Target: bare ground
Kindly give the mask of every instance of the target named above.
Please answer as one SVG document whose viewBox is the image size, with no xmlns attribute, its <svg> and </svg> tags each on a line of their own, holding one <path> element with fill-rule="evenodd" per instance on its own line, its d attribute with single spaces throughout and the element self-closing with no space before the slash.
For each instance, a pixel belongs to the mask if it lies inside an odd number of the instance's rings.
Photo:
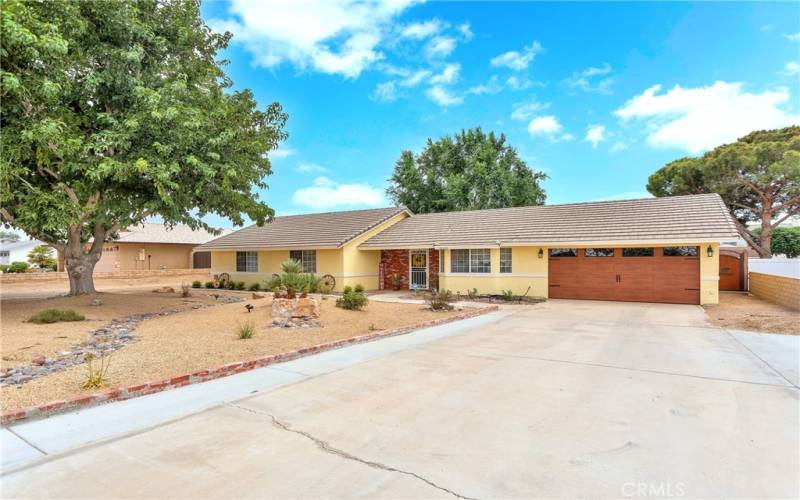
<svg viewBox="0 0 800 500">
<path fill-rule="evenodd" d="M 271 329 L 271 297 L 246 301 L 256 307 L 249 314 L 242 303 L 222 305 L 143 321 L 134 332 L 138 340 L 111 355 L 106 387 L 115 387 L 132 385 L 237 361 L 294 350 L 327 342 L 365 334 L 371 331 L 413 325 L 429 320 L 454 315 L 458 312 L 433 312 L 421 305 L 371 302 L 364 311 L 349 311 L 336 308 L 332 297 L 322 301 L 321 328 L 287 329 Z M 0 397 L 4 410 L 29 406 L 95 392 L 81 389 L 86 373 L 86 366 L 78 366 L 15 386 L 0 387 Z M 111 298 L 107 295 L 108 304 L 100 307 L 115 311 L 103 316 L 126 315 L 134 312 L 115 303 L 119 301 L 145 309 L 147 303 L 153 304 L 147 295 L 132 293 Z M 59 348 L 47 346 L 54 337 L 61 335 L 64 323 L 56 323 L 47 337 L 39 336 L 39 350 Z M 236 326 L 252 321 L 256 330 L 255 337 L 240 341 L 236 335 Z M 16 340 L 7 353 L 4 341 L 3 355 L 14 356 L 25 342 Z M 80 339 L 89 329 L 84 324 L 84 330 L 70 334 L 72 339 Z M 24 328 L 17 328 L 15 337 L 25 336 Z M 4 313 L 2 320 L 4 338 L 7 320 Z M 28 330 L 27 336 L 35 336 L 42 332 Z M 16 313 L 17 324 L 24 313 Z M 28 303 L 27 308 L 33 310 L 39 308 Z M 93 312 L 97 319 L 101 313 Z"/>
<path fill-rule="evenodd" d="M 710 322 L 718 326 L 725 328 L 791 335 L 800 335 L 800 313 L 781 306 L 760 299 L 749 294 L 733 292 L 721 292 L 720 297 L 720 305 L 704 306 Z"/>
</svg>

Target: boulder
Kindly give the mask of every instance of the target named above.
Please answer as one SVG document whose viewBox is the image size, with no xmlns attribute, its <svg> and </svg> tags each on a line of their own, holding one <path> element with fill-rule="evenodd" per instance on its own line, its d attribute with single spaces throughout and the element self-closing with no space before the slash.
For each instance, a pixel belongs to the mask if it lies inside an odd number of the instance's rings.
<svg viewBox="0 0 800 500">
<path fill-rule="evenodd" d="M 257 293 L 253 292 L 255 293 L 252 293 L 252 299 L 259 299 L 266 298 L 266 296 L 265 294 Z"/>
<path fill-rule="evenodd" d="M 175 293 L 175 289 L 171 287 L 167 286 L 165 286 L 153 290 L 154 293 Z"/>
</svg>

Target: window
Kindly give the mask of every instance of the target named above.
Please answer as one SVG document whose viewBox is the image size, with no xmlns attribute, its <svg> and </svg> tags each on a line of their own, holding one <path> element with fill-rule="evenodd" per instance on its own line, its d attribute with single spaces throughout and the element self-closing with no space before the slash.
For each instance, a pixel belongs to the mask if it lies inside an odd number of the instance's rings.
<svg viewBox="0 0 800 500">
<path fill-rule="evenodd" d="M 458 273 L 491 273 L 491 268 L 490 249 L 461 249 L 459 250 L 451 250 L 451 272 Z"/>
<path fill-rule="evenodd" d="M 316 273 L 316 250 L 292 250 L 290 253 L 290 259 L 300 262 L 304 273 Z"/>
<path fill-rule="evenodd" d="M 0 257 L 9 257 L 10 255 L 10 251 L 0 251 Z"/>
<path fill-rule="evenodd" d="M 654 248 L 623 248 L 623 257 L 650 257 L 654 256 Z"/>
<path fill-rule="evenodd" d="M 690 246 L 681 246 L 677 247 L 667 247 L 663 248 L 663 256 L 682 256 L 686 257 L 690 256 L 694 257 L 698 256 L 698 247 Z"/>
<path fill-rule="evenodd" d="M 258 272 L 258 256 L 257 252 L 236 252 L 236 272 Z"/>
<path fill-rule="evenodd" d="M 445 251 L 443 250 L 438 250 L 439 260 L 439 272 L 444 272 L 445 268 Z"/>
<path fill-rule="evenodd" d="M 614 257 L 614 248 L 585 248 L 585 257 Z"/>
<path fill-rule="evenodd" d="M 500 248 L 500 266 L 499 273 L 512 273 L 512 248 Z"/>
<path fill-rule="evenodd" d="M 549 251 L 549 257 L 577 257 L 577 248 L 550 248 Z"/>
</svg>

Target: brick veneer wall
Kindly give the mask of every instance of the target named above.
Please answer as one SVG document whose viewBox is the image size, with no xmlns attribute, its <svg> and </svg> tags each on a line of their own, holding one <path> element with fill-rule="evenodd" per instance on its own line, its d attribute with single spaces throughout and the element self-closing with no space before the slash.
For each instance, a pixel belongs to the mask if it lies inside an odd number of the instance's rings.
<svg viewBox="0 0 800 500">
<path fill-rule="evenodd" d="M 795 310 L 800 310 L 800 279 L 760 273 L 750 272 L 750 292 L 754 295 L 760 298 L 789 308 Z"/>
<path fill-rule="evenodd" d="M 384 271 L 384 276 L 382 289 L 392 290 L 392 275 L 396 274 L 400 277 L 401 285 L 401 289 L 409 289 L 409 250 L 381 250 L 381 265 Z M 434 249 L 428 249 L 429 269 L 429 275 L 428 279 L 430 287 L 438 287 L 439 267 L 439 251 Z"/>
</svg>

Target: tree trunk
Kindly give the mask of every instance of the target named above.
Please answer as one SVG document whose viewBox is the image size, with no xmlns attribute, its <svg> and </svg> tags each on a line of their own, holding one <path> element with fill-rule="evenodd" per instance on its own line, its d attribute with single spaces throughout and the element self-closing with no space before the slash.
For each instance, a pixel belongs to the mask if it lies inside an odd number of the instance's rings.
<svg viewBox="0 0 800 500">
<path fill-rule="evenodd" d="M 95 231 L 95 240 L 89 249 L 80 240 L 80 230 L 76 228 L 70 228 L 68 240 L 64 250 L 65 268 L 69 279 L 71 296 L 92 294 L 96 293 L 93 280 L 93 271 L 102 254 L 103 241 L 106 234 L 102 231 Z"/>
<path fill-rule="evenodd" d="M 772 258 L 771 243 L 773 232 L 772 220 L 773 216 L 773 211 L 764 209 L 762 212 L 761 219 L 760 250 L 756 249 L 762 258 Z"/>
</svg>

